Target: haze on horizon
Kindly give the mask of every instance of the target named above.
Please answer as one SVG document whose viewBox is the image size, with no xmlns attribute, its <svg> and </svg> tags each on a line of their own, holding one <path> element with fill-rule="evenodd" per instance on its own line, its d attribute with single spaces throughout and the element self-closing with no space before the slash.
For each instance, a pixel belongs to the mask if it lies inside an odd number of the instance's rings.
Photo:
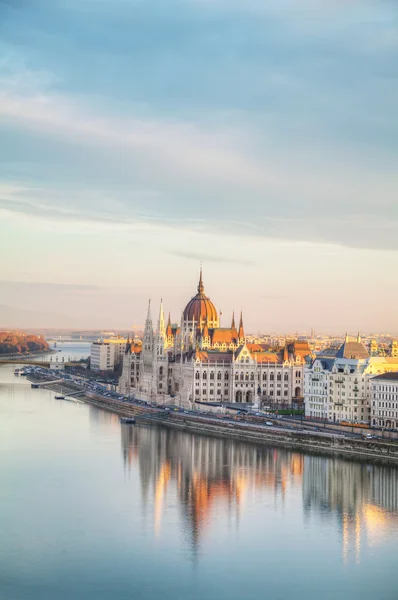
<svg viewBox="0 0 398 600">
<path fill-rule="evenodd" d="M 398 333 L 395 302 L 398 295 L 398 120 L 396 114 L 398 91 L 398 27 L 396 3 L 391 1 L 291 0 L 169 0 L 0 0 L 0 327 L 52 327 L 127 328 L 144 322 L 148 298 L 152 299 L 154 320 L 161 297 L 174 322 L 196 289 L 200 261 L 203 261 L 205 290 L 223 314 L 223 323 L 242 308 L 247 331 L 375 331 Z"/>
</svg>

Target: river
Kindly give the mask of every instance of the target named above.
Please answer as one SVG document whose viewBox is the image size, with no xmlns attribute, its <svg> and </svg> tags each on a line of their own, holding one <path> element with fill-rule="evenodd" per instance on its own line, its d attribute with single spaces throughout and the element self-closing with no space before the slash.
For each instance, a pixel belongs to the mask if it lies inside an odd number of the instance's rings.
<svg viewBox="0 0 398 600">
<path fill-rule="evenodd" d="M 0 366 L 0 600 L 217 600 L 249 600 L 267 597 L 271 600 L 336 600 L 396 600 L 398 592 L 398 472 L 396 468 L 300 453 L 178 432 L 165 428 L 120 425 L 116 416 L 85 404 L 55 400 L 53 391 L 32 390 L 28 381 L 13 375 L 14 366 Z"/>
</svg>

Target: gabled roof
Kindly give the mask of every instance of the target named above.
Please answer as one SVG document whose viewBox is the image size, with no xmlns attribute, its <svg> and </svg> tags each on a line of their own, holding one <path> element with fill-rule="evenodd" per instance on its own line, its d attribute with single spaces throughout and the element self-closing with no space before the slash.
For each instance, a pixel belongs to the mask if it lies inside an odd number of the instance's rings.
<svg viewBox="0 0 398 600">
<path fill-rule="evenodd" d="M 253 354 L 253 358 L 255 359 L 258 364 L 282 364 L 283 362 L 283 358 L 281 354 L 280 353 L 268 352 L 257 352 Z"/>
<path fill-rule="evenodd" d="M 226 363 L 232 363 L 233 355 L 232 351 L 226 352 L 211 351 L 196 349 L 194 359 L 203 362 L 213 364 L 225 362 Z"/>
<path fill-rule="evenodd" d="M 339 349 L 336 354 L 336 358 L 355 359 L 357 360 L 369 358 L 369 354 L 365 347 L 361 342 L 355 341 L 348 341 L 346 340 Z"/>
<path fill-rule="evenodd" d="M 238 341 L 237 336 L 237 331 L 229 328 L 215 328 L 211 330 L 211 338 L 212 344 L 218 343 L 221 344 L 225 343 L 226 344 L 230 344 L 232 343 L 237 344 Z"/>
</svg>

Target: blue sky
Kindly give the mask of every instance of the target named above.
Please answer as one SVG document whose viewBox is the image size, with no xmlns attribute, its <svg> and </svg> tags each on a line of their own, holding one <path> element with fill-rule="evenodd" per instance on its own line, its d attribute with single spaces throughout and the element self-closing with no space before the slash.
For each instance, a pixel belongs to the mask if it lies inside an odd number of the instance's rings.
<svg viewBox="0 0 398 600">
<path fill-rule="evenodd" d="M 142 321 L 148 296 L 156 304 L 162 296 L 176 321 L 195 288 L 200 259 L 204 262 L 206 290 L 228 320 L 232 309 L 245 311 L 248 330 L 287 331 L 315 328 L 335 331 L 384 329 L 397 332 L 394 298 L 398 295 L 398 125 L 398 5 L 388 0 L 266 0 L 168 0 L 0 0 L 0 291 L 4 325 L 13 325 L 18 316 L 29 325 L 36 311 L 44 312 L 37 321 L 50 326 L 127 327 Z"/>
</svg>

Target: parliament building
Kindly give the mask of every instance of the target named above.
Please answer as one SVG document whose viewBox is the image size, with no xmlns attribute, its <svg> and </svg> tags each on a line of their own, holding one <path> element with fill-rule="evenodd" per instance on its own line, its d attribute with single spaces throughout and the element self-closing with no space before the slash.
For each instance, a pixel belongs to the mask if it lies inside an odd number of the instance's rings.
<svg viewBox="0 0 398 600">
<path fill-rule="evenodd" d="M 300 341 L 287 341 L 283 347 L 273 347 L 263 344 L 246 343 L 242 313 L 237 327 L 233 313 L 229 327 L 220 327 L 219 315 L 213 303 L 205 293 L 201 270 L 196 294 L 189 300 L 183 312 L 180 324 L 172 324 L 170 316 L 166 322 L 161 301 L 156 328 L 153 324 L 150 301 L 141 345 L 128 343 L 123 359 L 123 370 L 119 382 L 120 393 L 155 402 L 177 403 L 188 408 L 200 408 L 203 403 L 231 402 L 283 406 L 302 403 L 303 393 L 305 357 L 311 353 L 308 343 Z"/>
</svg>

